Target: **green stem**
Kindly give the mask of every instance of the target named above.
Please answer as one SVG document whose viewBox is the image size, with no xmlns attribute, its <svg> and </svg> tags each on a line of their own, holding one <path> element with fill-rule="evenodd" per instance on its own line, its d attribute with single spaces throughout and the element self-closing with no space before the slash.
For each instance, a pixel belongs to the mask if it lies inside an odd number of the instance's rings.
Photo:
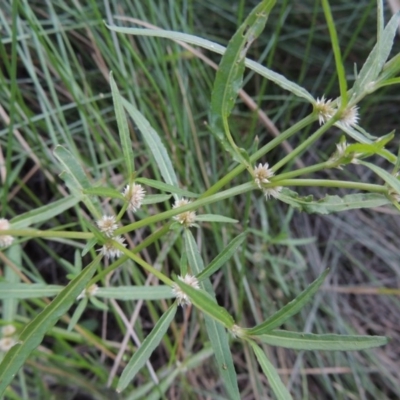
<svg viewBox="0 0 400 400">
<path fill-rule="evenodd" d="M 329 180 L 307 179 L 284 179 L 286 180 L 278 181 L 274 182 L 274 185 L 270 184 L 263 185 L 267 188 L 279 185 L 280 186 L 310 186 L 342 188 L 356 189 L 361 190 L 386 194 L 388 190 L 387 187 L 380 185 L 370 184 L 358 182 L 354 182 L 335 180 Z"/>
<path fill-rule="evenodd" d="M 295 149 L 289 154 L 273 166 L 272 169 L 274 172 L 281 168 L 290 161 L 295 158 L 301 153 L 306 150 L 317 140 L 337 121 L 337 117 L 335 116 L 328 121 L 328 122 L 323 125 L 307 139 L 303 142 Z"/>
<path fill-rule="evenodd" d="M 293 135 L 302 129 L 310 124 L 317 119 L 317 115 L 314 113 L 312 113 L 295 124 L 275 138 L 256 152 L 250 157 L 250 161 L 253 163 L 273 149 Z M 222 187 L 226 185 L 233 179 L 238 175 L 245 170 L 245 165 L 239 165 L 236 167 L 217 182 L 199 197 L 202 199 L 208 197 L 214 194 L 219 191 Z"/>
<path fill-rule="evenodd" d="M 39 237 L 43 238 L 47 237 L 56 238 L 84 239 L 90 239 L 94 237 L 93 233 L 89 232 L 77 232 L 48 230 L 44 231 L 43 230 L 27 229 L 10 229 L 8 230 L 1 231 L 1 235 L 7 235 L 23 237 Z"/>
<path fill-rule="evenodd" d="M 114 247 L 118 249 L 124 253 L 124 254 L 142 267 L 147 271 L 155 276 L 161 281 L 166 284 L 170 286 L 174 286 L 174 282 L 162 273 L 143 260 L 143 259 L 134 253 L 134 252 L 127 249 L 122 245 L 119 243 L 115 241 L 113 241 L 113 243 Z"/>
<path fill-rule="evenodd" d="M 272 178 L 271 177 L 271 182 L 276 182 L 287 179 L 291 179 L 297 176 L 301 175 L 305 175 L 322 170 L 329 168 L 333 164 L 329 162 L 321 162 L 323 163 L 315 164 L 315 165 L 299 169 L 285 173 L 277 175 Z"/>
<path fill-rule="evenodd" d="M 243 184 L 219 193 L 213 195 L 206 198 L 200 198 L 193 202 L 181 207 L 176 208 L 148 217 L 144 219 L 125 226 L 118 229 L 115 232 L 116 235 L 120 235 L 151 224 L 167 219 L 184 212 L 189 211 L 195 210 L 203 206 L 210 204 L 253 190 L 255 186 L 254 182 L 250 182 Z"/>
</svg>

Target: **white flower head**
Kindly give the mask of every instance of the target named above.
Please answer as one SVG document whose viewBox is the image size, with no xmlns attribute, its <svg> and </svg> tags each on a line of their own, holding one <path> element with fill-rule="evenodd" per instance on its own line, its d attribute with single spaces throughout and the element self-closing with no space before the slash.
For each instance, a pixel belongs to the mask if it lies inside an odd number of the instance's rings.
<svg viewBox="0 0 400 400">
<path fill-rule="evenodd" d="M 3 247 L 7 247 L 11 245 L 14 239 L 12 236 L 8 235 L 1 235 L 1 231 L 10 229 L 10 224 L 8 220 L 4 218 L 1 218 L 0 221 L 0 248 Z"/>
<path fill-rule="evenodd" d="M 101 219 L 97 221 L 97 225 L 101 232 L 102 232 L 108 237 L 112 237 L 114 233 L 114 232 L 118 227 L 115 216 L 110 216 L 104 215 Z"/>
<path fill-rule="evenodd" d="M 118 258 L 123 255 L 123 252 L 119 249 L 115 247 L 114 246 L 111 240 L 108 240 L 99 251 L 104 256 L 111 259 L 116 258 Z M 117 242 L 121 245 L 125 247 L 126 247 L 125 239 L 121 236 L 117 236 L 112 238 L 113 240 Z"/>
<path fill-rule="evenodd" d="M 263 164 L 259 163 L 259 165 L 254 167 L 253 174 L 254 172 L 254 180 L 258 187 L 261 189 L 261 184 L 264 183 L 270 183 L 269 178 L 270 178 L 274 175 L 273 171 L 269 168 L 269 164 L 267 163 Z"/>
<path fill-rule="evenodd" d="M 2 327 L 2 331 L 3 337 L 7 337 L 11 336 L 16 332 L 16 328 L 12 325 L 6 325 Z"/>
<path fill-rule="evenodd" d="M 85 288 L 77 298 L 77 300 L 83 299 L 85 297 L 89 297 L 87 298 L 94 296 L 98 290 L 98 285 L 94 284 L 93 284 L 87 288 Z"/>
<path fill-rule="evenodd" d="M 319 121 L 320 125 L 325 124 L 328 120 L 332 118 L 336 111 L 334 107 L 332 105 L 332 100 L 326 100 L 324 95 L 321 99 L 317 98 L 315 105 L 315 109 L 317 110 L 319 118 Z"/>
<path fill-rule="evenodd" d="M 179 285 L 175 283 L 172 288 L 173 293 L 176 297 L 179 305 L 183 306 L 184 305 L 189 305 L 192 303 L 191 302 L 188 296 L 182 290 L 179 286 Z M 189 285 L 195 289 L 199 289 L 200 288 L 198 280 L 195 276 L 188 274 L 186 274 L 183 278 L 180 276 L 177 278 L 186 284 Z"/>
<path fill-rule="evenodd" d="M 263 192 L 267 200 L 269 200 L 270 197 L 277 198 L 282 190 L 282 187 L 280 186 L 276 186 L 274 187 L 265 188 L 264 187 Z"/>
<path fill-rule="evenodd" d="M 245 331 L 239 326 L 235 324 L 234 324 L 230 330 L 230 332 L 234 338 L 238 337 L 240 338 L 244 336 L 245 335 Z"/>
<path fill-rule="evenodd" d="M 6 352 L 9 350 L 17 343 L 15 339 L 10 337 L 2 337 L 4 338 L 0 339 L 0 352 Z"/>
<path fill-rule="evenodd" d="M 196 219 L 196 215 L 195 211 L 187 211 L 172 217 L 178 222 L 186 227 L 190 227 L 194 225 Z M 182 199 L 176 200 L 173 206 L 173 209 L 175 209 L 186 205 L 192 203 L 188 200 L 183 198 Z"/>
<path fill-rule="evenodd" d="M 349 108 L 348 108 L 343 111 L 340 121 L 346 127 L 351 127 L 357 125 L 359 118 L 358 107 L 354 106 Z"/>
<path fill-rule="evenodd" d="M 123 192 L 122 193 L 123 195 L 127 200 L 129 202 L 128 209 L 134 212 L 138 210 L 141 206 L 146 193 L 142 186 L 138 184 L 133 183 L 132 185 L 127 185 Z"/>
</svg>

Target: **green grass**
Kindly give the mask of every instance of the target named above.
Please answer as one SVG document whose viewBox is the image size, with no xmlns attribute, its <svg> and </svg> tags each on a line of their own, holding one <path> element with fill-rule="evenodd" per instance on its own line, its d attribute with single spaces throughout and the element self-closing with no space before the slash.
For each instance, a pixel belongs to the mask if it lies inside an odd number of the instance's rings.
<svg viewBox="0 0 400 400">
<path fill-rule="evenodd" d="M 19 1 L 0 9 L 0 22 L 3 32 L 0 48 L 0 170 L 1 216 L 10 220 L 43 205 L 49 214 L 41 218 L 43 210 L 30 228 L 82 232 L 80 241 L 74 236 L 18 236 L 12 247 L 0 253 L 2 281 L 44 284 L 42 296 L 29 299 L 2 299 L 1 324 L 15 323 L 18 333 L 47 306 L 54 293 L 49 285 L 66 285 L 72 276 L 78 276 L 75 292 L 80 293 L 79 272 L 96 257 L 95 248 L 80 257 L 90 233 L 92 197 L 59 213 L 50 213 L 49 204 L 69 197 L 69 190 L 59 175 L 62 169 L 53 152 L 61 144 L 78 160 L 90 185 L 113 188 L 121 192 L 130 179 L 120 141 L 109 80 L 110 70 L 121 94 L 141 112 L 160 137 L 165 146 L 181 188 L 201 195 L 237 165 L 210 132 L 208 116 L 215 72 L 199 54 L 218 64 L 221 56 L 205 50 L 196 53 L 170 40 L 119 34 L 108 29 L 103 21 L 120 26 L 134 26 L 131 18 L 163 28 L 192 34 L 226 45 L 257 1 L 186 1 L 164 2 L 120 1 L 105 7 L 102 1 Z M 171 278 L 195 262 L 209 264 L 241 231 L 248 230 L 247 238 L 232 258 L 210 278 L 219 305 L 223 306 L 242 328 L 259 324 L 294 299 L 329 266 L 331 273 L 317 295 L 301 312 L 285 322 L 283 329 L 301 332 L 389 336 L 391 340 L 385 347 L 357 352 L 300 351 L 266 346 L 261 347 L 295 399 L 386 399 L 400 397 L 400 378 L 397 365 L 399 344 L 398 319 L 400 308 L 396 286 L 400 275 L 398 210 L 388 204 L 369 210 L 357 209 L 329 215 L 308 215 L 275 200 L 266 201 L 259 189 L 203 206 L 201 213 L 222 215 L 240 220 L 238 224 L 220 224 L 209 220 L 191 231 L 202 252 L 191 252 L 187 237 L 172 229 L 147 247 L 144 239 L 157 234 L 168 221 L 157 220 L 140 227 L 140 220 L 172 210 L 173 198 L 142 207 L 137 213 L 124 214 L 124 227 L 139 221 L 136 229 L 127 235 L 128 248 L 138 252 L 146 264 L 141 266 L 126 257 L 120 258 L 122 267 L 105 274 L 105 263 L 96 271 L 101 288 L 159 284 L 158 278 L 142 269 L 150 265 Z M 98 296 L 96 300 L 107 306 L 105 310 L 90 301 L 74 329 L 67 330 L 78 302 L 51 327 L 6 391 L 6 399 L 54 398 L 137 399 L 149 398 L 228 399 L 207 335 L 207 329 L 216 329 L 197 308 L 179 308 L 174 321 L 152 356 L 121 395 L 115 393 L 122 370 L 170 305 L 171 300 L 126 300 Z M 334 98 L 340 91 L 327 25 L 320 1 L 299 2 L 278 1 L 264 31 L 251 47 L 248 56 L 306 88 L 314 97 Z M 251 100 L 240 95 L 229 121 L 233 141 L 251 154 L 264 145 L 313 111 L 309 103 L 247 69 L 243 88 Z M 330 4 L 349 88 L 353 84 L 355 62 L 359 72 L 376 40 L 376 1 L 334 1 Z M 398 88 L 387 86 L 360 102 L 361 127 L 378 138 L 399 127 Z M 271 388 L 249 346 L 232 337 L 231 347 L 242 399 L 263 399 L 271 396 Z M 284 164 L 281 173 L 327 160 L 343 132 L 333 127 L 318 142 Z M 128 119 L 137 177 L 162 181 L 162 175 L 137 126 Z M 382 180 L 369 169 L 353 164 L 344 170 L 326 169 L 304 178 L 355 180 L 370 184 L 382 184 Z M 274 166 L 320 127 L 313 123 L 259 160 Z M 352 191 L 327 187 L 300 187 L 294 189 L 303 195 L 313 194 L 318 200 L 328 194 L 346 195 Z M 119 199 L 99 198 L 105 214 L 121 208 Z M 221 189 L 226 190 L 250 180 L 246 170 Z M 391 172 L 392 165 L 381 157 L 373 157 L 374 164 Z M 400 142 L 396 136 L 386 148 L 396 154 Z M 148 194 L 160 194 L 160 190 L 145 186 Z M 400 52 L 397 37 L 391 55 Z M 204 283 L 205 290 L 213 294 L 211 285 Z"/>
</svg>

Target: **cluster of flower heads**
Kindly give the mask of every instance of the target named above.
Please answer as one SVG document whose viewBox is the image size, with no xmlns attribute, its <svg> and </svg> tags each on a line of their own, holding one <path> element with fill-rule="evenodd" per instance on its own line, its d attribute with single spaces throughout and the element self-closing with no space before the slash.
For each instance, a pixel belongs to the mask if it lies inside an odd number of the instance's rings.
<svg viewBox="0 0 400 400">
<path fill-rule="evenodd" d="M 100 250 L 101 254 L 111 259 L 118 258 L 123 255 L 122 251 L 114 245 L 113 240 L 126 248 L 125 238 L 121 236 L 115 236 L 114 233 L 118 226 L 115 216 L 104 215 L 101 219 L 96 222 L 99 229 L 104 235 L 110 239 L 110 240 L 106 242 Z M 122 193 L 128 203 L 127 209 L 135 212 L 141 207 L 145 194 L 143 187 L 139 184 L 134 183 L 130 185 L 127 185 Z"/>
<path fill-rule="evenodd" d="M 7 247 L 11 245 L 14 239 L 12 236 L 8 235 L 1 235 L 0 233 L 0 248 L 5 247 Z M 0 221 L 0 232 L 4 230 L 6 230 L 10 229 L 10 224 L 8 220 L 3 218 L 1 218 Z"/>
<path fill-rule="evenodd" d="M 6 352 L 18 342 L 14 339 L 14 335 L 16 331 L 15 327 L 12 325 L 4 325 L 2 329 L 2 337 L 0 340 L 0 352 Z"/>
<path fill-rule="evenodd" d="M 185 292 L 180 288 L 178 284 L 175 283 L 172 288 L 173 293 L 177 299 L 178 304 L 182 306 L 185 305 L 190 305 L 191 303 L 190 299 L 189 298 Z M 195 289 L 199 289 L 200 288 L 198 279 L 194 276 L 187 273 L 184 277 L 178 276 L 178 279 Z"/>
<path fill-rule="evenodd" d="M 346 154 L 346 150 L 349 146 L 346 141 L 343 141 L 337 144 L 336 145 L 336 150 L 334 154 L 330 157 L 329 161 L 333 163 L 338 163 L 337 167 L 338 169 L 342 169 L 342 165 L 348 163 L 357 164 L 359 163 L 358 158 L 361 154 L 362 153 L 352 153 Z"/>
<path fill-rule="evenodd" d="M 174 216 L 173 218 L 185 227 L 187 228 L 193 226 L 195 223 L 196 218 L 196 214 L 195 211 L 187 211 Z M 189 200 L 182 198 L 183 199 L 176 200 L 173 206 L 173 210 L 174 209 L 187 205 L 191 203 Z"/>
<path fill-rule="evenodd" d="M 257 185 L 263 192 L 267 200 L 271 197 L 277 198 L 282 189 L 281 185 L 267 188 L 263 188 L 261 184 L 266 184 L 271 183 L 270 178 L 273 177 L 274 173 L 269 167 L 268 163 L 263 164 L 259 162 L 259 165 L 254 167 L 253 173 L 254 175 L 254 180 Z"/>
<path fill-rule="evenodd" d="M 332 104 L 332 100 L 326 100 L 324 95 L 321 99 L 317 98 L 315 105 L 315 108 L 318 112 L 319 120 L 320 125 L 324 124 L 330 120 L 334 116 L 338 109 Z M 351 127 L 356 125 L 359 120 L 358 107 L 353 106 L 347 108 L 343 111 L 341 116 L 340 121 L 345 127 Z M 340 105 L 338 103 L 338 108 Z"/>
</svg>

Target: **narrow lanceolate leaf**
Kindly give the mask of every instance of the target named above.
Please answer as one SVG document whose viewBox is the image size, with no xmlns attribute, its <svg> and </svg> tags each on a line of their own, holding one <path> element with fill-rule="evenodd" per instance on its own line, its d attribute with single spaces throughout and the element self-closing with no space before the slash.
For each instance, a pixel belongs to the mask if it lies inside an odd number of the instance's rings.
<svg viewBox="0 0 400 400">
<path fill-rule="evenodd" d="M 136 374 L 144 365 L 163 338 L 176 314 L 177 306 L 175 302 L 162 316 L 157 322 L 152 331 L 146 337 L 139 349 L 134 354 L 123 371 L 118 383 L 117 392 L 120 392 L 125 389 L 134 378 Z"/>
<path fill-rule="evenodd" d="M 11 220 L 12 229 L 22 229 L 41 222 L 48 221 L 52 218 L 63 213 L 63 212 L 77 204 L 80 201 L 74 196 L 66 196 L 66 197 L 44 206 L 35 209 L 19 215 Z"/>
<path fill-rule="evenodd" d="M 238 387 L 238 381 L 229 344 L 229 337 L 227 332 L 223 326 L 213 318 L 205 314 L 205 321 L 207 333 L 210 340 L 211 346 L 214 352 L 220 377 L 221 377 L 228 395 L 228 398 L 234 400 L 240 400 L 241 398 Z M 204 264 L 193 236 L 190 230 L 186 229 L 184 233 L 185 248 L 187 255 L 189 264 L 194 274 L 199 275 L 204 269 Z M 212 285 L 208 279 L 204 279 L 200 284 L 211 297 L 215 300 L 215 294 Z"/>
<path fill-rule="evenodd" d="M 246 238 L 247 232 L 243 232 L 231 241 L 218 256 L 215 257 L 208 266 L 197 275 L 197 279 L 200 281 L 205 279 L 209 277 L 221 268 L 233 255 L 241 245 Z"/>
<path fill-rule="evenodd" d="M 285 188 L 281 191 L 279 199 L 283 202 L 289 204 L 293 207 L 309 213 L 328 214 L 354 209 L 380 207 L 381 206 L 391 204 L 391 202 L 385 195 L 378 193 L 361 193 L 346 195 L 342 197 L 335 195 L 331 196 L 327 196 L 322 199 L 317 201 L 313 201 L 312 197 L 301 197 L 295 192 Z"/>
<path fill-rule="evenodd" d="M 178 186 L 178 181 L 173 166 L 166 149 L 159 136 L 144 116 L 131 104 L 125 99 L 121 98 L 123 106 L 131 117 L 142 134 L 145 141 L 154 158 L 155 161 L 159 168 L 161 175 L 166 183 L 173 186 Z"/>
<path fill-rule="evenodd" d="M 157 286 L 123 286 L 115 287 L 99 288 L 96 293 L 96 297 L 107 298 L 111 298 L 119 300 L 157 300 L 171 298 L 175 297 L 170 287 L 165 285 L 161 285 Z"/>
<path fill-rule="evenodd" d="M 38 298 L 43 297 L 52 297 L 58 294 L 65 287 L 56 285 L 36 284 L 17 283 L 5 282 L 0 282 L 0 299 L 14 298 L 17 299 Z"/>
<path fill-rule="evenodd" d="M 328 269 L 322 273 L 319 278 L 315 280 L 312 284 L 293 300 L 265 321 L 253 328 L 247 329 L 246 330 L 248 334 L 254 336 L 263 334 L 268 332 L 283 324 L 286 320 L 300 311 L 304 306 L 318 290 L 321 285 L 329 272 L 329 269 Z"/>
<path fill-rule="evenodd" d="M 312 334 L 308 333 L 292 332 L 281 330 L 278 330 L 257 336 L 257 340 L 258 340 L 269 345 L 293 349 L 301 350 L 352 351 L 366 349 L 381 346 L 387 344 L 388 340 L 386 337 L 380 336 L 343 335 L 327 334 Z"/>
<path fill-rule="evenodd" d="M 393 189 L 400 195 L 400 180 L 388 172 L 381 168 L 371 163 L 360 161 L 359 163 L 367 167 L 377 174 L 379 176 Z"/>
<path fill-rule="evenodd" d="M 240 222 L 238 220 L 227 217 L 221 215 L 209 214 L 203 214 L 196 216 L 196 221 L 203 222 L 211 222 L 230 223 L 236 223 Z"/>
<path fill-rule="evenodd" d="M 105 198 L 118 198 L 122 200 L 126 200 L 123 194 L 119 191 L 115 189 L 106 187 L 93 187 L 83 190 L 84 194 L 102 197 Z"/>
<path fill-rule="evenodd" d="M 159 195 L 146 195 L 143 201 L 142 202 L 143 205 L 148 204 L 153 204 L 162 202 L 167 201 L 171 198 L 171 195 L 157 194 Z"/>
<path fill-rule="evenodd" d="M 220 63 L 215 79 L 212 93 L 210 115 L 210 126 L 212 131 L 218 139 L 226 151 L 229 151 L 234 158 L 239 162 L 243 162 L 244 151 L 238 149 L 234 143 L 229 130 L 227 120 L 233 109 L 238 93 L 242 86 L 246 54 L 250 46 L 256 38 L 260 35 L 264 28 L 271 10 L 276 0 L 264 0 L 254 8 L 250 14 L 239 28 L 230 41 Z"/>
<path fill-rule="evenodd" d="M 8 351 L 0 365 L 0 396 L 2 395 L 16 374 L 25 362 L 33 350 L 37 348 L 42 341 L 44 336 L 69 309 L 83 289 L 84 289 L 96 270 L 98 264 L 102 257 L 99 255 L 73 280 L 69 283 L 49 305 L 28 324 L 25 326 L 18 339 L 18 343 Z"/>
<path fill-rule="evenodd" d="M 269 360 L 261 348 L 254 342 L 250 340 L 250 344 L 263 371 L 268 380 L 270 386 L 278 400 L 292 400 L 292 397 L 280 378 L 279 374 L 275 368 Z"/>
<path fill-rule="evenodd" d="M 158 189 L 162 191 L 168 192 L 181 195 L 182 196 L 191 198 L 194 197 L 199 197 L 199 195 L 193 192 L 174 186 L 158 181 L 152 179 L 144 178 L 136 178 L 135 182 L 144 184 L 145 185 Z"/>
<path fill-rule="evenodd" d="M 124 109 L 122 103 L 120 94 L 117 86 L 113 77 L 112 72 L 110 72 L 110 82 L 115 112 L 119 134 L 122 149 L 127 170 L 129 178 L 130 180 L 132 176 L 134 171 L 134 156 L 132 148 L 132 143 L 131 139 L 127 120 Z"/>
<path fill-rule="evenodd" d="M 212 318 L 217 321 L 228 329 L 232 328 L 234 324 L 233 318 L 226 309 L 218 305 L 214 298 L 206 292 L 200 289 L 196 289 L 191 286 L 186 284 L 177 278 L 176 283 L 184 293 L 188 295 L 193 305 L 200 309 L 203 313 L 208 315 Z"/>
<path fill-rule="evenodd" d="M 157 29 L 129 28 L 125 27 L 110 26 L 106 26 L 111 30 L 122 33 L 127 34 L 142 36 L 166 38 L 177 41 L 183 42 L 204 48 L 218 54 L 224 54 L 226 50 L 225 47 L 209 40 L 204 39 L 200 37 L 184 33 L 172 31 Z M 288 91 L 301 98 L 303 98 L 311 103 L 315 103 L 315 99 L 307 90 L 295 83 L 289 80 L 284 76 L 269 69 L 257 62 L 246 58 L 245 65 L 250 69 Z"/>
<path fill-rule="evenodd" d="M 83 193 L 85 189 L 89 189 L 91 185 L 83 169 L 77 159 L 66 149 L 62 146 L 57 146 L 54 152 L 54 154 L 64 169 L 64 172 L 59 175 L 65 182 L 72 195 L 83 202 L 97 220 L 102 215 L 100 205 L 97 199 L 92 199 Z"/>
<path fill-rule="evenodd" d="M 400 12 L 394 14 L 385 28 L 379 36 L 378 40 L 363 66 L 353 86 L 353 98 L 357 99 L 361 95 L 365 92 L 368 92 L 368 86 L 376 80 L 390 54 L 398 26 L 399 26 Z"/>
</svg>

